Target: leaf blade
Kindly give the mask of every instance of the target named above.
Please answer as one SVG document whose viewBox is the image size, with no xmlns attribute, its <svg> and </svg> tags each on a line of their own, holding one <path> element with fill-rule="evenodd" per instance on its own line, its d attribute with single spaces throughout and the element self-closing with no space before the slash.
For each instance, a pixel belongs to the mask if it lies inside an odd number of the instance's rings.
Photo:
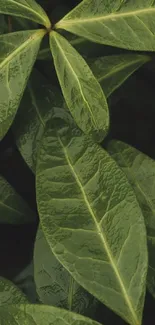
<svg viewBox="0 0 155 325">
<path fill-rule="evenodd" d="M 117 313 L 131 324 L 141 324 L 141 316 L 145 287 L 145 280 L 147 269 L 147 259 L 146 236 L 143 218 L 133 192 L 130 187 L 123 173 L 118 169 L 116 165 L 103 150 L 88 137 L 83 135 L 75 129 L 57 120 L 48 126 L 42 142 L 38 159 L 36 179 L 37 189 L 37 201 L 41 224 L 43 230 L 46 238 L 53 252 L 59 260 L 71 274 L 83 287 Z M 126 273 L 122 266 L 126 264 L 124 257 L 130 255 L 131 272 L 133 276 L 129 295 L 128 288 L 132 276 Z M 134 241 L 135 251 L 143 255 L 138 262 L 135 254 L 130 251 L 130 246 Z M 139 239 L 144 250 L 142 254 L 136 243 L 138 235 Z M 106 174 L 107 169 L 113 170 L 113 174 L 110 179 Z M 117 229 L 117 222 L 121 223 L 126 222 Z M 120 217 L 122 212 L 124 216 L 123 221 Z M 127 210 L 130 211 L 130 215 L 126 216 Z M 117 243 L 117 249 L 114 244 L 115 239 Z M 105 274 L 109 274 L 109 278 L 105 278 Z M 134 213 L 134 221 L 131 220 Z M 114 288 L 109 284 L 113 283 Z M 126 184 L 126 189 L 124 186 L 124 181 Z M 113 181 L 113 185 L 109 184 Z M 117 185 L 119 189 L 117 193 Z M 135 265 L 139 265 L 138 269 Z M 139 230 L 137 234 L 137 227 Z"/>
<path fill-rule="evenodd" d="M 45 12 L 41 6 L 34 0 L 1 0 L 0 5 L 0 13 L 16 16 L 25 18 L 37 22 L 37 23 L 45 25 L 45 27 L 50 28 L 51 24 Z"/>
<path fill-rule="evenodd" d="M 37 31 L 29 31 L 17 32 L 5 35 L 1 35 L 0 38 L 1 53 L 0 62 L 0 88 L 1 92 L 0 105 L 0 139 L 2 139 L 8 130 L 14 118 L 26 85 L 28 78 L 30 74 L 38 52 L 42 38 L 46 32 L 43 30 L 39 30 Z"/>
<path fill-rule="evenodd" d="M 99 84 L 93 75 L 91 71 L 84 60 L 68 42 L 68 41 L 57 33 L 52 31 L 50 34 L 50 43 L 51 51 L 53 56 L 54 62 L 58 77 L 62 90 L 64 96 L 69 109 L 73 117 L 78 125 L 85 133 L 90 134 L 100 141 L 102 140 L 106 134 L 109 124 L 109 114 L 106 99 Z M 63 65 L 62 69 L 60 65 L 60 60 Z"/>
<path fill-rule="evenodd" d="M 28 301 L 25 295 L 21 292 L 19 288 L 15 286 L 12 282 L 2 277 L 0 277 L 0 308 L 7 305 L 17 304 L 28 303 Z"/>
<path fill-rule="evenodd" d="M 97 43 L 109 45 L 133 50 L 150 51 L 155 51 L 154 31 L 155 4 L 150 0 L 137 0 L 136 2 L 131 0 L 127 2 L 121 1 L 112 1 L 110 4 L 109 1 L 84 0 L 76 7 L 56 24 L 56 28 L 61 28 L 74 33 L 79 36 L 83 36 L 88 39 Z"/>
</svg>

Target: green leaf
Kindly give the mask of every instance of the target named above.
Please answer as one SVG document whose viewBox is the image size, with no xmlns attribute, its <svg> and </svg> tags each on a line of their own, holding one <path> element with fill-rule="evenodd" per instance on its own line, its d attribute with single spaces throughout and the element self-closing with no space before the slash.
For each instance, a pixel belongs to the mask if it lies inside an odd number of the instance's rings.
<svg viewBox="0 0 155 325">
<path fill-rule="evenodd" d="M 133 188 L 135 192 L 144 216 L 147 229 L 147 233 L 149 256 L 149 264 L 147 281 L 147 285 L 149 290 L 155 298 L 155 258 L 154 260 L 155 252 L 155 201 L 154 197 L 155 187 L 155 161 L 150 158 L 136 149 L 120 141 L 113 140 L 109 143 L 108 148 L 109 152 L 119 165 L 125 173 Z"/>
<path fill-rule="evenodd" d="M 0 308 L 6 306 L 13 304 L 17 304 L 28 303 L 28 301 L 25 295 L 10 281 L 2 277 L 0 277 Z"/>
<path fill-rule="evenodd" d="M 106 96 L 107 97 L 108 97 L 119 87 L 120 87 L 123 82 L 125 82 L 128 77 L 135 71 L 145 63 L 149 61 L 150 57 L 145 55 L 129 54 L 122 54 L 118 55 L 114 55 L 110 56 L 100 57 L 96 59 L 92 59 L 88 61 L 90 67 L 93 73 L 103 89 Z"/>
<path fill-rule="evenodd" d="M 48 124 L 39 149 L 36 176 L 37 204 L 42 228 L 46 238 L 53 252 L 66 269 L 70 272 L 74 279 L 93 295 L 132 325 L 140 325 L 141 321 L 145 291 L 147 267 L 147 256 L 146 233 L 143 217 L 134 193 L 124 174 L 111 157 L 98 145 L 92 141 L 92 139 L 70 124 L 55 118 Z"/>
<path fill-rule="evenodd" d="M 85 317 L 65 310 L 54 307 L 41 305 L 32 305 L 24 304 L 22 305 L 14 305 L 6 307 L 0 308 L 0 324 L 3 325 L 10 325 L 8 324 L 15 325 L 65 325 L 102 325 L 98 323 L 97 322 Z"/>
<path fill-rule="evenodd" d="M 79 54 L 71 45 L 68 41 L 57 33 L 53 31 L 50 34 L 50 44 L 51 50 L 53 57 L 56 70 L 63 94 L 68 107 L 73 117 L 77 124 L 84 132 L 84 133 L 92 135 L 97 141 L 102 141 L 106 134 L 109 126 L 109 114 L 106 99 L 101 88 L 84 59 Z"/>
<path fill-rule="evenodd" d="M 34 253 L 34 274 L 37 291 L 38 294 L 42 303 L 46 305 L 50 305 L 67 309 L 82 314 L 86 316 L 90 316 L 94 314 L 96 308 L 97 300 L 92 296 L 74 280 L 70 274 L 60 263 L 52 252 L 46 240 L 41 227 L 39 227 L 36 238 Z"/>
<path fill-rule="evenodd" d="M 113 1 L 105 0 L 84 0 L 56 24 L 56 28 L 64 29 L 75 34 L 86 38 L 94 42 L 114 46 L 132 50 L 151 51 L 155 51 L 155 37 L 154 39 L 155 29 L 154 23 L 155 17 L 155 3 L 151 0 L 111 0 Z"/>
<path fill-rule="evenodd" d="M 34 0 L 1 0 L 0 3 L 0 13 L 6 14 L 9 15 L 16 16 L 24 18 L 29 19 L 38 23 L 39 24 L 43 25 L 48 28 L 52 27 L 48 17 L 42 7 Z"/>
<path fill-rule="evenodd" d="M 0 100 L 0 139 L 2 139 L 8 130 L 13 121 L 25 88 L 39 49 L 41 40 L 45 33 L 45 30 L 40 30 L 36 31 L 25 31 L 12 33 L 5 35 L 0 35 L 0 76 L 1 74 L 0 83 L 0 91 L 1 95 Z"/>
<path fill-rule="evenodd" d="M 27 205 L 25 202 L 16 192 L 6 180 L 1 176 L 0 177 L 0 223 L 9 224 L 21 224 L 33 222 L 37 219 L 35 215 Z"/>
<path fill-rule="evenodd" d="M 36 70 L 35 69 L 32 73 L 23 97 L 13 125 L 13 132 L 15 136 L 17 146 L 28 166 L 35 172 L 36 160 L 36 155 L 37 145 L 40 141 L 41 137 L 43 133 L 45 124 L 53 112 L 53 107 L 61 107 L 63 102 L 63 98 L 56 88 L 53 87 L 46 79 L 43 75 Z"/>
</svg>

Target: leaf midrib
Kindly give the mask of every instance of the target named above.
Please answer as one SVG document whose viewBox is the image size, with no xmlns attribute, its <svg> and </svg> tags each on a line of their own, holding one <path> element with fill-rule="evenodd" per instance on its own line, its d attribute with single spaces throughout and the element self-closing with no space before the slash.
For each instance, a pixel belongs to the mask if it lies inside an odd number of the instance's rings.
<svg viewBox="0 0 155 325">
<path fill-rule="evenodd" d="M 41 34 L 45 35 L 43 34 L 47 33 L 42 29 L 43 30 L 40 30 L 36 32 L 30 36 L 29 37 L 27 40 L 9 54 L 0 64 L 0 69 L 1 69 L 11 62 L 12 59 L 13 61 L 13 58 L 17 56 L 21 51 L 22 53 L 22 50 L 26 48 L 26 46 L 30 45 L 32 41 L 33 42 L 37 40 L 37 38 L 41 38 Z M 37 36 L 36 37 L 36 38 L 33 37 Z"/>
<path fill-rule="evenodd" d="M 28 10 L 33 13 L 36 18 L 37 15 L 42 22 L 43 20 L 46 24 L 46 19 L 42 16 L 39 14 L 39 12 L 32 10 L 34 9 L 29 6 L 26 6 L 23 4 L 16 2 L 18 1 L 10 0 L 10 3 L 12 3 L 18 6 L 27 10 Z"/>
<path fill-rule="evenodd" d="M 57 29 L 58 28 L 61 28 L 66 25 L 71 25 L 79 23 L 86 23 L 98 21 L 103 20 L 101 21 L 107 20 L 118 19 L 122 17 L 127 17 L 139 15 L 147 13 L 154 11 L 155 11 L 155 8 L 152 8 L 151 6 L 151 8 L 135 10 L 135 11 L 116 13 L 118 12 L 102 16 L 99 16 L 81 19 L 67 19 L 67 17 L 61 20 L 55 25 Z"/>
<path fill-rule="evenodd" d="M 84 102 L 86 103 L 86 107 L 87 106 L 89 111 L 92 118 L 93 123 L 95 128 L 98 129 L 98 127 L 94 118 L 93 113 L 90 106 L 89 105 L 89 104 L 84 95 L 82 90 L 81 85 L 77 76 L 72 67 L 72 66 L 68 60 L 61 46 L 54 35 L 53 36 L 57 45 L 61 52 L 64 57 L 65 60 L 70 68 L 72 73 L 76 80 L 78 84 L 80 92 Z"/>
<path fill-rule="evenodd" d="M 77 174 L 72 164 L 70 159 L 66 148 L 63 144 L 60 137 L 57 134 L 58 139 L 63 151 L 68 164 L 75 179 L 80 189 L 84 199 L 84 201 L 87 207 L 89 212 L 93 219 L 96 227 L 97 232 L 100 237 L 103 247 L 106 252 L 109 259 L 109 261 L 113 269 L 119 284 L 124 297 L 132 316 L 134 321 L 134 325 L 140 325 L 140 323 L 138 319 L 134 309 L 126 291 L 125 285 L 124 284 L 122 280 L 116 265 L 111 251 L 105 236 L 104 235 L 102 229 L 100 225 L 97 221 L 93 210 L 90 204 L 86 194 L 82 185 L 82 183 Z"/>
</svg>

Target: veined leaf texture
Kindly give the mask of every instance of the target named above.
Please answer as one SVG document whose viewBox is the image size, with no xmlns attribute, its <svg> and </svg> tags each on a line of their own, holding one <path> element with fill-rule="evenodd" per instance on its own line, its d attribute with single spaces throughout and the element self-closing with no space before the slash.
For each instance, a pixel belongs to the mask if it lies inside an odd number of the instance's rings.
<svg viewBox="0 0 155 325">
<path fill-rule="evenodd" d="M 147 267 L 147 256 L 146 233 L 143 216 L 136 199 L 135 195 L 124 174 L 111 157 L 98 145 L 92 141 L 90 137 L 82 134 L 80 130 L 55 117 L 48 125 L 41 144 L 38 157 L 36 180 L 37 199 L 41 225 L 46 238 L 54 254 L 75 279 L 80 284 L 92 294 L 132 325 L 140 325 L 141 321 L 145 291 Z"/>
<path fill-rule="evenodd" d="M 94 42 L 132 50 L 151 51 L 155 50 L 155 0 L 110 0 L 84 0 L 56 24 L 56 28 L 64 29 L 75 34 L 86 38 Z"/>
</svg>

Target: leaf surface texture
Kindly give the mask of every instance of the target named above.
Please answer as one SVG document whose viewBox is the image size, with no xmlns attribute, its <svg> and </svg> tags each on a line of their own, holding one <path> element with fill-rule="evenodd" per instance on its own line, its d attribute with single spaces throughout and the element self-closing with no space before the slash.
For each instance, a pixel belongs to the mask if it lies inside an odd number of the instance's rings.
<svg viewBox="0 0 155 325">
<path fill-rule="evenodd" d="M 0 277 L 0 308 L 3 306 L 7 306 L 13 304 L 17 304 L 28 303 L 28 301 L 25 295 L 10 281 L 2 277 Z"/>
<path fill-rule="evenodd" d="M 42 229 L 53 252 L 78 283 L 126 320 L 133 325 L 141 324 L 141 318 L 146 285 L 145 281 L 147 269 L 147 256 L 146 233 L 143 217 L 134 193 L 124 174 L 114 161 L 102 148 L 92 141 L 90 137 L 82 134 L 80 130 L 59 119 L 53 119 L 48 125 L 42 141 L 38 156 L 36 179 L 37 200 Z"/>
</svg>

